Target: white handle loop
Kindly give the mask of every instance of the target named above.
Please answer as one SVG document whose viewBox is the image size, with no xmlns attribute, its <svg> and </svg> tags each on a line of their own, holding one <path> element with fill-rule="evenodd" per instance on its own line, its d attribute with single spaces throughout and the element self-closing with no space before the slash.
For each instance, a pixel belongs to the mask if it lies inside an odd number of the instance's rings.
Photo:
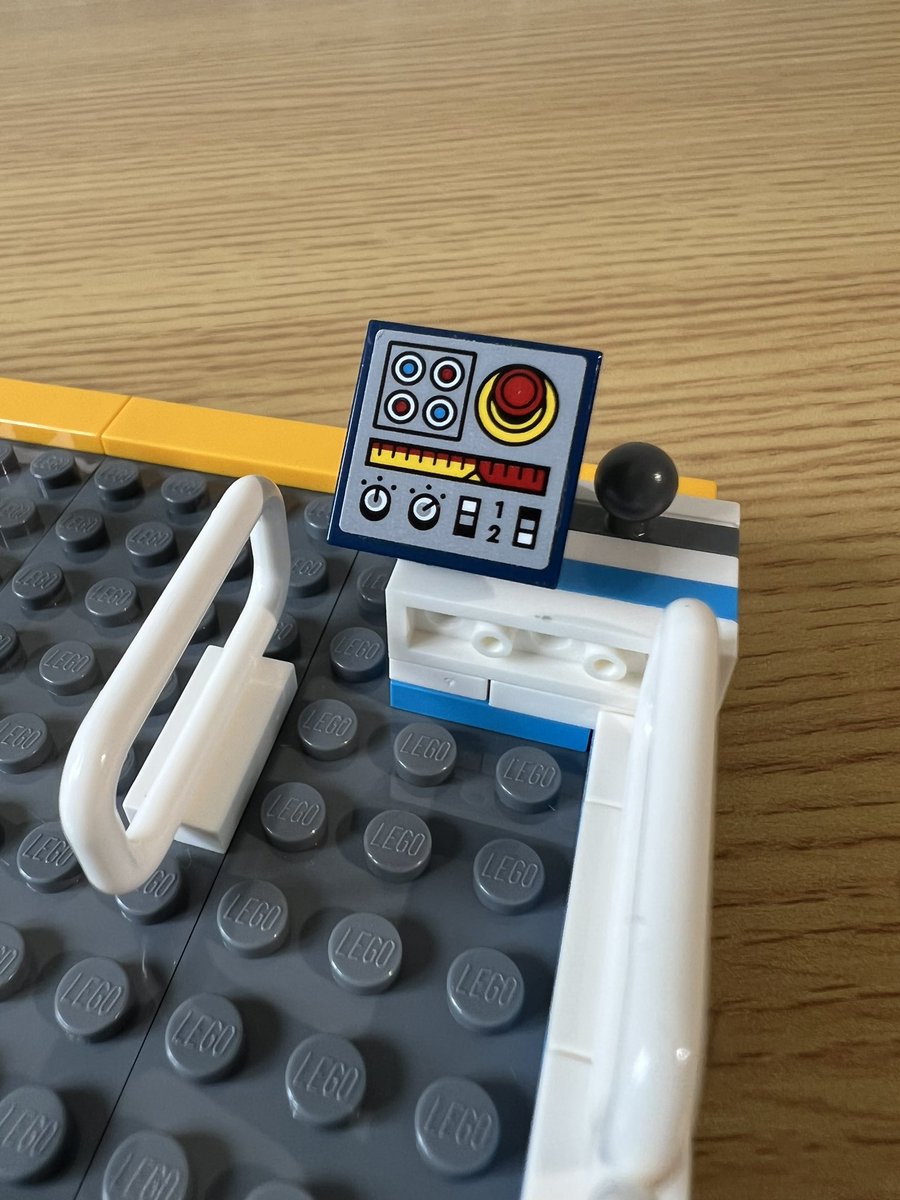
<svg viewBox="0 0 900 1200">
<path fill-rule="evenodd" d="M 62 774 L 59 801 L 61 823 L 88 879 L 103 892 L 124 893 L 141 885 L 160 864 L 178 829 L 194 785 L 217 752 L 216 730 L 225 725 L 256 662 L 262 658 L 285 604 L 290 566 L 290 551 L 283 499 L 277 487 L 264 477 L 252 476 L 237 480 L 228 488 L 87 714 L 73 740 Z M 116 787 L 129 749 L 248 537 L 253 550 L 254 568 L 248 599 L 204 688 L 204 703 L 194 703 L 186 714 L 179 708 L 181 729 L 127 830 L 116 812 Z"/>
</svg>

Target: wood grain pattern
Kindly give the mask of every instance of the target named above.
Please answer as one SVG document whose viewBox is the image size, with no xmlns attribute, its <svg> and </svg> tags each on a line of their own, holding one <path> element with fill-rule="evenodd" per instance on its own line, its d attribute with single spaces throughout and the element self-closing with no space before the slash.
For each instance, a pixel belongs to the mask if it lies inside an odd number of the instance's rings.
<svg viewBox="0 0 900 1200">
<path fill-rule="evenodd" d="M 898 935 L 900 655 L 897 533 L 898 451 L 900 12 L 895 1 L 606 0 L 503 0 L 434 6 L 412 1 L 0 0 L 0 267 L 0 374 L 332 422 L 345 419 L 366 320 L 371 316 L 602 347 L 607 354 L 590 445 L 593 454 L 628 436 L 660 440 L 688 474 L 710 475 L 745 505 L 743 657 L 721 726 L 710 1065 L 696 1148 L 696 1200 L 893 1200 L 900 1192 L 900 943 Z"/>
</svg>

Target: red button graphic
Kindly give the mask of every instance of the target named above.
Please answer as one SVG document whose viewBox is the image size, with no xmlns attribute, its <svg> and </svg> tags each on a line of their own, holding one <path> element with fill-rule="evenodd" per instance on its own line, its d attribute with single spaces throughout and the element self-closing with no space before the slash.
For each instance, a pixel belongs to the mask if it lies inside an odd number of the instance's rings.
<svg viewBox="0 0 900 1200">
<path fill-rule="evenodd" d="M 500 374 L 494 386 L 494 399 L 500 413 L 510 421 L 520 422 L 530 416 L 541 407 L 545 399 L 545 384 L 541 375 L 527 367 L 511 367 Z"/>
</svg>

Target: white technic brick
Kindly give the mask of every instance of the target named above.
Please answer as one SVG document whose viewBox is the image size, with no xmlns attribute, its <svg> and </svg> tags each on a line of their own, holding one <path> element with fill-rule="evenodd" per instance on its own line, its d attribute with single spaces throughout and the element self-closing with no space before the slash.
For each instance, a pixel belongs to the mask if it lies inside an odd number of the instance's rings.
<svg viewBox="0 0 900 1200">
<path fill-rule="evenodd" d="M 658 609 L 475 576 L 410 562 L 398 562 L 386 591 L 389 650 L 392 658 L 437 669 L 525 687 L 534 686 L 562 696 L 627 709 L 631 707 L 653 634 L 660 618 Z"/>
<path fill-rule="evenodd" d="M 471 676 L 445 668 L 430 667 L 400 659 L 391 658 L 389 664 L 389 673 L 391 680 L 476 700 L 486 700 L 488 696 L 488 680 L 483 677 Z"/>
<path fill-rule="evenodd" d="M 474 624 L 497 623 L 532 635 L 533 652 L 556 656 L 567 640 L 596 643 L 646 652 L 659 621 L 659 609 L 589 596 L 574 592 L 539 587 L 404 561 L 397 563 L 386 591 L 389 642 L 414 648 L 435 636 L 458 642 L 471 635 Z M 486 656 L 477 654 L 483 665 Z"/>
<path fill-rule="evenodd" d="M 663 610 L 653 607 L 490 578 L 402 560 L 396 565 L 386 590 L 388 645 L 391 658 L 447 672 L 538 690 L 625 712 L 632 712 L 647 656 Z M 737 622 L 718 619 L 720 662 L 718 699 L 721 704 L 737 657 Z"/>
</svg>

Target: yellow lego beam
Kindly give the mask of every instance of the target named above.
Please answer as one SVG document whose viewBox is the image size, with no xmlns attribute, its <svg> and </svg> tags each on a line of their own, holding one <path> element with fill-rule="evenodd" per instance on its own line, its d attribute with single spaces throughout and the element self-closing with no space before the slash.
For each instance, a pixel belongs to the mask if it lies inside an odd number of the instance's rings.
<svg viewBox="0 0 900 1200">
<path fill-rule="evenodd" d="M 298 421 L 134 398 L 110 422 L 102 437 L 105 454 L 200 471 L 232 475 L 261 473 L 279 484 L 323 491 L 333 490 L 345 436 L 342 429 Z"/>
<path fill-rule="evenodd" d="M 0 437 L 76 450 L 91 451 L 181 468 L 228 475 L 261 473 L 279 484 L 326 492 L 334 490 L 345 437 L 341 428 L 270 417 L 0 378 Z M 713 500 L 718 495 L 715 482 L 682 476 L 678 485 L 681 493 Z M 584 463 L 579 478 L 592 483 L 595 466 Z"/>
<path fill-rule="evenodd" d="M 103 452 L 101 434 L 113 418 L 128 402 L 127 396 L 0 378 L 0 437 L 73 450 Z"/>
</svg>

